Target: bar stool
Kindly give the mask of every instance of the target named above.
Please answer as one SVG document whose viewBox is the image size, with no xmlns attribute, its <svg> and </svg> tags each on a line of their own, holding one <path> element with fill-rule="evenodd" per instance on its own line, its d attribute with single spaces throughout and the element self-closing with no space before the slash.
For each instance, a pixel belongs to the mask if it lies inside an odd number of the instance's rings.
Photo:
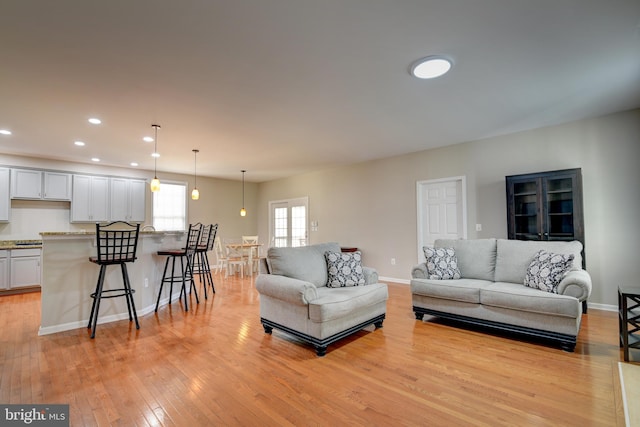
<svg viewBox="0 0 640 427">
<path fill-rule="evenodd" d="M 207 285 L 211 286 L 212 293 L 215 293 L 215 289 L 212 277 L 210 264 L 208 257 L 208 252 L 213 250 L 218 227 L 218 224 L 210 224 L 210 225 L 203 227 L 200 238 L 200 242 L 196 250 L 196 260 L 194 264 L 194 273 L 199 275 L 202 285 L 203 283 L 205 299 L 207 299 Z"/>
<path fill-rule="evenodd" d="M 139 325 L 133 297 L 135 291 L 131 287 L 126 266 L 127 261 L 133 263 L 136 259 L 136 253 L 140 224 L 135 225 L 122 221 L 117 221 L 102 225 L 96 223 L 97 256 L 88 258 L 91 262 L 101 266 L 95 291 L 90 296 L 93 301 L 88 327 L 92 330 L 90 338 L 94 339 L 101 299 L 105 298 L 126 297 L 127 306 L 130 322 L 135 319 L 136 329 L 139 329 Z M 120 265 L 123 279 L 123 288 L 103 290 L 106 268 L 110 265 Z"/>
<path fill-rule="evenodd" d="M 165 263 L 164 269 L 155 309 L 157 313 L 159 304 L 164 283 L 170 283 L 169 304 L 171 304 L 171 300 L 173 284 L 177 282 L 181 283 L 181 290 L 179 298 L 184 294 L 185 311 L 188 311 L 187 293 L 186 282 L 190 282 L 190 290 L 193 290 L 196 300 L 199 305 L 199 299 L 195 285 L 193 264 L 195 252 L 199 243 L 200 236 L 202 225 L 198 223 L 189 226 L 186 244 L 184 248 L 178 249 L 161 250 L 156 253 L 160 256 L 167 256 Z M 176 263 L 179 258 L 180 262 L 180 269 L 179 274 L 176 274 Z M 170 261 L 172 266 L 170 276 L 166 276 Z"/>
</svg>

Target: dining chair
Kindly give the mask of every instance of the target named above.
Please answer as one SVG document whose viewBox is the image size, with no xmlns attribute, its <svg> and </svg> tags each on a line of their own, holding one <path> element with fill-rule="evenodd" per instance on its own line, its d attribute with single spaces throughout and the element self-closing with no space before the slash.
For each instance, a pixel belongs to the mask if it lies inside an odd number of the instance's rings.
<svg viewBox="0 0 640 427">
<path fill-rule="evenodd" d="M 225 277 L 228 277 L 230 270 L 234 274 L 239 270 L 242 278 L 244 275 L 244 270 L 246 262 L 245 255 L 241 245 L 231 242 L 227 242 L 225 245 L 227 260 L 226 262 Z"/>
<path fill-rule="evenodd" d="M 259 265 L 259 246 L 253 246 L 248 248 L 244 248 L 244 252 L 247 258 L 247 265 L 248 271 L 250 276 L 252 276 L 254 271 L 258 271 Z M 242 241 L 243 245 L 258 245 L 259 235 L 242 235 Z"/>
<path fill-rule="evenodd" d="M 223 246 L 222 239 L 217 239 L 214 244 L 214 248 L 216 256 L 216 264 L 214 268 L 215 272 L 218 273 L 222 271 L 226 271 L 227 267 L 227 256 L 226 251 Z"/>
</svg>

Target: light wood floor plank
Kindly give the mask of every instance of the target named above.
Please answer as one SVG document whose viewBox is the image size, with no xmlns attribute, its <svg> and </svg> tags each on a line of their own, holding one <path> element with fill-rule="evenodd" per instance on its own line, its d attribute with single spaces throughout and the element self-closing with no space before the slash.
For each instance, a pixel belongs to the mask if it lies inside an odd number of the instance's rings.
<svg viewBox="0 0 640 427">
<path fill-rule="evenodd" d="M 624 423 L 616 368 L 621 355 L 617 339 L 617 313 L 590 310 L 584 317 L 575 353 L 566 353 L 556 347 L 460 327 L 433 318 L 421 323 L 413 317 L 409 286 L 391 283 L 387 314 L 383 329 L 368 328 L 329 347 L 325 358 L 318 358 L 311 347 L 279 331 L 266 335 L 259 321 L 259 297 L 250 278 L 215 278 L 217 293 L 197 305 L 192 297 L 190 311 L 185 313 L 178 301 L 140 319 L 140 331 L 127 321 L 98 325 L 96 338 L 92 341 L 86 328 L 38 337 L 40 302 L 38 293 L 0 296 L 0 400 L 4 403 L 70 403 L 71 425 L 127 426 L 140 425 L 183 426 L 230 425 L 293 426 L 307 425 L 502 426 L 616 426 Z"/>
</svg>

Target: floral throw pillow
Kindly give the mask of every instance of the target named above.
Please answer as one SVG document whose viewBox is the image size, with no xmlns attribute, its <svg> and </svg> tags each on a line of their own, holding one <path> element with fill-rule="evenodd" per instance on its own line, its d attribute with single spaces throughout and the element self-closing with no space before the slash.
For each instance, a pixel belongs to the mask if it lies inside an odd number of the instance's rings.
<svg viewBox="0 0 640 427">
<path fill-rule="evenodd" d="M 566 255 L 553 253 L 541 250 L 536 253 L 527 270 L 524 285 L 530 287 L 553 293 L 557 293 L 557 289 L 558 285 L 573 265 L 574 255 L 572 254 Z"/>
<path fill-rule="evenodd" d="M 457 279 L 461 279 L 461 273 L 458 267 L 458 263 L 454 248 L 434 248 L 425 246 L 423 249 L 426 259 L 426 263 L 429 279 L 442 280 Z"/>
<path fill-rule="evenodd" d="M 361 260 L 361 251 L 347 253 L 326 251 L 325 254 L 328 270 L 328 276 L 327 287 L 331 287 L 335 288 L 342 287 L 360 286 L 365 285 L 365 280 Z"/>
</svg>

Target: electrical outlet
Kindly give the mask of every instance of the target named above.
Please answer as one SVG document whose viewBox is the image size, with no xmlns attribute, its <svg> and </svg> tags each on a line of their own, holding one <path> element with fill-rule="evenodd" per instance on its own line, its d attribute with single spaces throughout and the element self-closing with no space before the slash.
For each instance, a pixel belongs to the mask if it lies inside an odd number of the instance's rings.
<svg viewBox="0 0 640 427">
<path fill-rule="evenodd" d="M 149 278 L 145 278 L 144 281 L 144 287 L 147 288 L 149 286 L 148 279 Z"/>
<path fill-rule="evenodd" d="M 391 258 L 391 265 L 396 265 L 396 260 L 395 258 Z"/>
</svg>

